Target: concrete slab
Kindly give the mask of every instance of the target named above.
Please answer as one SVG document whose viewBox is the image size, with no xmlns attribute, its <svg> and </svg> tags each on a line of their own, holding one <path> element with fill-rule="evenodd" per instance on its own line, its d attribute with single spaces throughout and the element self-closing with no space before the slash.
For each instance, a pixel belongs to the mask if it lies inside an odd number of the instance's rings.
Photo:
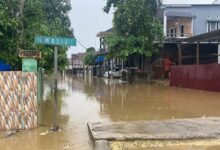
<svg viewBox="0 0 220 150">
<path fill-rule="evenodd" d="M 203 139 L 220 139 L 220 118 L 196 118 L 194 119 L 180 119 L 161 121 L 151 121 L 135 122 L 131 122 L 103 123 L 99 122 L 93 123 L 88 123 L 89 130 L 91 134 L 94 141 L 101 140 L 180 140 Z"/>
<path fill-rule="evenodd" d="M 99 140 L 95 141 L 95 150 L 111 150 L 109 142 L 106 140 Z"/>
</svg>

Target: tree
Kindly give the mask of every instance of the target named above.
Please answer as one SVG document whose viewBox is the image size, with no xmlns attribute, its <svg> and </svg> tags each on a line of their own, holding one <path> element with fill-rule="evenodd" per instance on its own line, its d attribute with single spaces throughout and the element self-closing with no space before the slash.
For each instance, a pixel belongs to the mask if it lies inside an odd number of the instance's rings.
<svg viewBox="0 0 220 150">
<path fill-rule="evenodd" d="M 21 59 L 18 58 L 17 51 L 21 49 L 24 50 L 40 50 L 42 53 L 42 58 L 39 62 L 39 66 L 45 68 L 46 71 L 51 72 L 53 67 L 53 46 L 35 45 L 34 41 L 35 35 L 56 36 L 61 36 L 74 37 L 73 32 L 70 26 L 71 25 L 68 13 L 71 9 L 70 0 L 9 0 L 1 0 L 0 3 L 0 59 L 5 61 L 14 67 L 21 68 Z M 58 57 L 58 61 L 59 69 L 63 70 L 67 64 L 67 57 L 66 52 L 68 49 L 68 47 L 59 47 Z"/>
<path fill-rule="evenodd" d="M 18 5 L 18 1 L 14 1 L 13 5 L 11 4 L 7 1 L 0 1 L 0 41 L 0 60 L 4 60 L 9 63 L 13 65 L 17 64 L 18 59 L 19 58 L 15 57 L 16 51 L 14 51 L 14 47 L 18 46 L 17 45 L 17 37 L 15 36 L 17 33 L 17 29 L 19 24 L 14 12 L 14 11 L 18 11 Z M 13 61 L 14 59 L 14 63 Z"/>
<path fill-rule="evenodd" d="M 95 48 L 93 47 L 91 47 L 87 49 L 85 55 L 83 59 L 84 64 L 87 65 L 94 65 L 95 61 Z"/>
<path fill-rule="evenodd" d="M 109 12 L 111 7 L 115 8 L 113 23 L 114 34 L 108 36 L 107 41 L 110 50 L 110 54 L 117 57 L 125 58 L 131 54 L 142 54 L 148 57 L 152 56 L 152 55 L 155 50 L 154 42 L 158 40 L 161 44 L 163 40 L 163 33 L 162 26 L 160 22 L 156 17 L 157 11 L 159 7 L 160 1 L 154 0 L 108 0 L 106 6 L 103 10 L 107 13 Z"/>
</svg>

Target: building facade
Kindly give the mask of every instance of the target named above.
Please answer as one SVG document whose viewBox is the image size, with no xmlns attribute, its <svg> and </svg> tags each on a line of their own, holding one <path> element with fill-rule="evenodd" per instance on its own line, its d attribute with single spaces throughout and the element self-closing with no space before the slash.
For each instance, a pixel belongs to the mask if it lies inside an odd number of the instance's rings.
<svg viewBox="0 0 220 150">
<path fill-rule="evenodd" d="M 167 38 L 185 38 L 194 36 L 220 29 L 220 14 L 219 12 L 220 8 L 220 4 L 214 3 L 212 4 L 168 4 L 164 5 L 163 10 L 163 17 L 164 33 Z"/>
<path fill-rule="evenodd" d="M 165 39 L 163 48 L 160 49 L 160 54 L 156 55 L 149 59 L 141 55 L 136 54 L 129 56 L 127 60 L 124 65 L 128 67 L 133 67 L 137 68 L 137 71 L 144 72 L 146 73 L 152 70 L 156 78 L 164 78 L 165 74 L 165 64 L 166 58 L 172 59 L 172 64 L 179 65 L 205 64 L 210 64 L 217 63 L 218 59 L 218 45 L 215 41 L 211 43 L 207 41 L 199 43 L 197 42 L 183 42 L 179 41 L 183 39 L 183 40 L 220 29 L 220 4 L 216 1 L 209 3 L 200 3 L 194 4 L 189 2 L 184 4 L 178 3 L 175 0 L 171 3 L 164 3 L 160 10 L 159 9 L 158 18 L 160 19 L 163 26 Z M 100 37 L 100 51 L 108 51 L 108 47 L 104 39 L 113 31 L 111 29 L 104 32 L 100 32 L 97 37 Z"/>
</svg>

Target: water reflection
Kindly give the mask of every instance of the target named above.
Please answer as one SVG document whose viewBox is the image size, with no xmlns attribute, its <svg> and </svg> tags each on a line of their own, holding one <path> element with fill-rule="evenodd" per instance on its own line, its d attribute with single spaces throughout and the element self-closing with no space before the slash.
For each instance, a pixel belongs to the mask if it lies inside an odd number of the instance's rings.
<svg viewBox="0 0 220 150">
<path fill-rule="evenodd" d="M 218 109 L 220 106 L 220 94 L 218 93 L 208 92 L 177 88 L 163 87 L 151 85 L 143 84 L 139 83 L 135 85 L 125 84 L 120 84 L 117 80 L 113 80 L 92 78 L 84 80 L 78 77 L 78 81 L 73 77 L 71 83 L 69 82 L 69 86 L 72 86 L 73 90 L 80 91 L 84 93 L 89 97 L 96 97 L 92 100 L 95 100 L 99 102 L 100 106 L 100 113 L 108 115 L 112 121 L 143 120 L 156 120 L 178 118 L 190 118 L 195 117 L 216 116 L 220 116 L 220 112 Z"/>
<path fill-rule="evenodd" d="M 218 110 L 220 106 L 220 93 L 204 92 L 199 91 L 175 88 L 155 86 L 140 83 L 132 85 L 118 82 L 117 80 L 112 80 L 95 78 L 83 76 L 68 76 L 59 80 L 58 103 L 59 101 L 58 117 L 58 121 L 63 130 L 61 133 L 50 134 L 45 136 L 40 136 L 41 132 L 45 131 L 48 127 L 52 125 L 53 103 L 53 93 L 51 89 L 52 85 L 48 82 L 45 83 L 45 94 L 43 104 L 39 107 L 41 110 L 40 124 L 45 126 L 40 126 L 38 129 L 16 135 L 7 139 L 0 138 L 0 149 L 9 150 L 30 150 L 63 150 L 70 149 L 91 150 L 93 145 L 88 135 L 87 122 L 104 121 L 108 122 L 123 121 L 157 120 L 176 118 L 187 118 L 207 116 L 220 116 L 220 111 Z"/>
</svg>

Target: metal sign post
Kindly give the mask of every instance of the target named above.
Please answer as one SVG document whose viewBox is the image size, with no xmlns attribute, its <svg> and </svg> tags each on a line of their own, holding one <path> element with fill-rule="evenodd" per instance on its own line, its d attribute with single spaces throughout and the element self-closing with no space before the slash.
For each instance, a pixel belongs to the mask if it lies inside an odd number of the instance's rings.
<svg viewBox="0 0 220 150">
<path fill-rule="evenodd" d="M 57 79 L 58 81 L 57 77 L 57 73 L 58 69 L 57 70 L 58 62 L 57 64 L 58 56 L 58 49 L 56 45 L 54 48 L 54 108 L 53 123 L 53 129 L 56 129 L 57 127 L 57 109 L 58 105 L 57 92 Z"/>
<path fill-rule="evenodd" d="M 53 128 L 54 132 L 58 127 L 57 122 L 57 115 L 58 103 L 57 94 L 58 88 L 57 90 L 58 79 L 57 75 L 58 71 L 58 62 L 57 64 L 58 56 L 58 45 L 61 46 L 76 46 L 76 39 L 72 38 L 58 37 L 40 36 L 36 36 L 35 39 L 35 44 L 52 45 L 56 46 L 54 48 L 54 107 L 53 124 Z"/>
</svg>

